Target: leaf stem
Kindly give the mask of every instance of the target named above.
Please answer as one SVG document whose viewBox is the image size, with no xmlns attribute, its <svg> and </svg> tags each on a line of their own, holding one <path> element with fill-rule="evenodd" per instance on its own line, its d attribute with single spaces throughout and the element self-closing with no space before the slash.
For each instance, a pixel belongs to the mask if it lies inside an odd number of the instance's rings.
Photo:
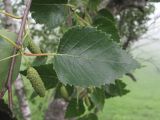
<svg viewBox="0 0 160 120">
<path fill-rule="evenodd" d="M 3 35 L 0 34 L 0 37 L 4 39 L 2 40 L 4 40 L 11 44 L 18 49 L 22 48 L 13 41 L 7 37 Z"/>
<path fill-rule="evenodd" d="M 16 54 L 2 59 L 0 59 L 0 62 L 5 61 L 3 60 L 8 60 L 9 59 L 17 56 L 21 54 L 18 53 Z"/>
<path fill-rule="evenodd" d="M 12 14 L 5 12 L 2 10 L 0 10 L 0 13 L 12 18 L 17 19 L 22 19 L 22 17 L 16 16 Z"/>
<path fill-rule="evenodd" d="M 37 54 L 27 53 L 23 53 L 23 55 L 28 56 L 53 56 L 57 54 L 58 53 L 45 53 Z"/>
</svg>

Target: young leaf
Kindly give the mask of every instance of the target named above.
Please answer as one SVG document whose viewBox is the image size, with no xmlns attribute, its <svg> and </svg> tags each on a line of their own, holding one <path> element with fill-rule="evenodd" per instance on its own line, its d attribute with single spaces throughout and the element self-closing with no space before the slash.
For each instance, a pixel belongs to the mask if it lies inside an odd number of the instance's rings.
<svg viewBox="0 0 160 120">
<path fill-rule="evenodd" d="M 30 10 L 32 14 L 32 16 L 36 21 L 37 23 L 44 24 L 51 28 L 54 28 L 62 24 L 65 20 L 67 15 L 68 9 L 66 6 L 62 5 L 59 4 L 65 4 L 69 1 L 65 0 L 33 0 L 32 5 L 31 3 L 31 8 Z"/>
<path fill-rule="evenodd" d="M 114 41 L 119 42 L 120 40 L 120 38 L 117 27 L 116 26 L 114 21 L 115 21 L 113 16 L 109 11 L 105 10 L 101 10 L 97 13 L 99 14 L 94 18 L 93 24 L 95 27 L 96 25 L 98 29 L 106 33 L 111 35 L 111 37 Z"/>
<path fill-rule="evenodd" d="M 102 89 L 98 88 L 97 87 L 91 95 L 91 100 L 93 103 L 93 105 L 94 103 L 96 107 L 100 110 L 102 110 L 105 102 L 105 91 Z"/>
<path fill-rule="evenodd" d="M 5 40 L 3 37 L 0 37 L 0 60 L 5 59 L 3 58 L 9 57 L 13 55 L 14 46 L 6 41 Z M 2 87 L 2 86 L 7 79 L 7 77 L 9 69 L 11 62 L 11 58 L 6 60 L 0 61 L 0 91 Z M 16 57 L 16 60 L 13 72 L 12 82 L 13 81 L 17 78 L 19 72 L 21 61 L 21 57 L 20 55 Z M 14 33 L 10 32 L 6 30 L 0 30 L 0 35 L 2 35 L 8 38 L 14 42 L 16 41 L 17 37 L 18 36 Z"/>
<path fill-rule="evenodd" d="M 54 61 L 54 68 L 60 81 L 65 84 L 75 85 L 84 87 L 93 86 L 100 86 L 106 84 L 114 83 L 115 79 L 122 77 L 125 73 L 129 72 L 141 66 L 134 60 L 133 58 L 124 51 L 115 43 L 111 40 L 110 35 L 108 35 L 100 31 L 97 31 L 96 28 L 88 28 L 74 27 L 64 34 L 64 35 L 60 42 L 58 52 L 56 56 L 55 54 Z"/>
<path fill-rule="evenodd" d="M 67 109 L 65 115 L 66 118 L 71 118 L 76 117 L 81 115 L 85 112 L 85 108 L 83 104 L 83 101 L 79 99 L 80 100 L 74 99 L 72 99 L 69 103 L 67 107 Z"/>
<path fill-rule="evenodd" d="M 125 88 L 126 86 L 126 84 L 120 80 L 116 80 L 115 83 L 115 84 L 106 85 L 104 86 L 105 92 L 107 98 L 118 96 L 122 96 L 128 93 L 130 91 Z"/>
<path fill-rule="evenodd" d="M 105 9 L 100 9 L 102 10 L 98 11 L 98 16 L 100 17 L 104 17 L 113 22 L 115 22 L 114 16 L 112 14 L 109 10 Z"/>
</svg>

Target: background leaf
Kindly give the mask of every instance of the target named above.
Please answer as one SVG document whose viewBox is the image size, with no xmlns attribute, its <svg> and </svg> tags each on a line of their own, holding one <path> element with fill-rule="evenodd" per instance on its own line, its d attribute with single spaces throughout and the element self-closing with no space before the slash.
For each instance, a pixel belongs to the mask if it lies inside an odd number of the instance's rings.
<svg viewBox="0 0 160 120">
<path fill-rule="evenodd" d="M 62 24 L 65 20 L 67 16 L 68 10 L 68 8 L 66 6 L 62 5 L 59 4 L 66 4 L 67 2 L 67 0 L 44 0 L 46 1 L 42 0 L 34 0 L 31 5 L 31 9 L 30 10 L 32 14 L 32 16 L 36 21 L 38 23 L 47 25 L 49 28 L 53 28 L 57 27 Z"/>
<path fill-rule="evenodd" d="M 93 24 L 95 27 L 96 25 L 98 29 L 101 30 L 106 33 L 111 35 L 111 37 L 114 41 L 119 42 L 120 42 L 120 38 L 118 30 L 115 24 L 115 21 L 113 15 L 107 10 L 103 10 L 105 9 L 99 11 L 97 16 L 94 18 Z"/>
<path fill-rule="evenodd" d="M 4 40 L 4 38 L 0 37 L 0 53 L 4 53 L 2 54 L 0 54 L 0 60 L 13 55 L 13 51 L 14 49 L 13 45 L 12 45 Z M 0 61 L 0 91 L 2 87 L 2 86 L 7 79 L 7 77 L 11 61 L 11 59 L 6 59 L 8 60 Z M 21 56 L 17 56 L 16 59 L 15 68 L 14 66 L 12 81 L 14 81 L 17 77 L 19 72 L 21 61 Z M 0 34 L 14 41 L 15 42 L 17 38 L 17 35 L 14 33 L 10 32 L 6 30 L 0 30 Z"/>
<path fill-rule="evenodd" d="M 92 86 L 100 86 L 106 84 L 114 83 L 115 79 L 119 78 L 120 77 L 127 72 L 130 72 L 135 69 L 141 66 L 129 55 L 124 51 L 115 43 L 114 43 L 108 35 L 102 32 L 98 31 L 94 28 L 92 28 L 86 27 L 88 28 L 75 27 L 66 32 L 60 42 L 58 53 L 54 58 L 54 68 L 60 81 L 64 83 L 65 84 L 76 85 L 85 87 Z"/>
</svg>

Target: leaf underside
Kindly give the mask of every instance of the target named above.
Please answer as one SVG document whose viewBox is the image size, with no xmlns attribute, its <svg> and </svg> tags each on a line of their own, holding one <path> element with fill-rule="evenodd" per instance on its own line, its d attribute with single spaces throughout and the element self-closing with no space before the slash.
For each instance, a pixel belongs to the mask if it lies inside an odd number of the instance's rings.
<svg viewBox="0 0 160 120">
<path fill-rule="evenodd" d="M 92 86 L 100 86 L 106 84 L 114 83 L 115 79 L 122 77 L 125 73 L 129 72 L 141 66 L 134 60 L 133 58 L 124 51 L 115 43 L 111 40 L 110 35 L 108 35 L 102 32 L 97 30 L 96 28 L 84 27 L 85 28 L 78 27 L 74 27 L 64 34 L 63 38 L 61 39 L 59 47 L 58 52 L 54 59 L 54 68 L 60 81 L 65 84 L 74 85 L 85 87 Z"/>
<path fill-rule="evenodd" d="M 67 15 L 68 9 L 66 6 L 60 4 L 65 4 L 69 1 L 65 0 L 44 0 L 46 1 L 42 0 L 33 0 L 32 5 L 31 3 L 31 8 L 30 10 L 32 14 L 32 16 L 35 20 L 36 22 L 40 24 L 44 24 L 46 25 L 50 28 L 54 28 L 59 26 L 60 25 L 64 22 Z"/>
</svg>

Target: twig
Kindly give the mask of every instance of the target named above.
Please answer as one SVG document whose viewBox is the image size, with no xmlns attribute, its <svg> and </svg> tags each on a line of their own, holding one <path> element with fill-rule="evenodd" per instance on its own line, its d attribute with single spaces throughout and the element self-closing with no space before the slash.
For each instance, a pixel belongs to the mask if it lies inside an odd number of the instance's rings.
<svg viewBox="0 0 160 120">
<path fill-rule="evenodd" d="M 9 106 L 11 110 L 12 108 L 12 104 L 13 106 L 12 99 L 12 88 L 11 83 L 12 81 L 13 71 L 16 61 L 16 57 L 13 57 L 11 61 L 11 62 L 7 78 L 7 86 L 8 92 Z M 24 15 L 23 16 L 21 25 L 19 33 L 18 32 L 18 37 L 16 41 L 16 44 L 21 46 L 22 44 L 22 40 L 23 34 L 25 27 L 26 22 L 28 15 L 32 0 L 28 0 L 28 2 L 26 6 L 26 8 L 24 12 Z M 15 54 L 17 54 L 18 50 L 17 48 L 14 48 L 13 52 L 13 56 Z"/>
<path fill-rule="evenodd" d="M 17 19 L 22 19 L 22 17 L 16 16 L 6 12 L 4 12 L 1 10 L 0 9 L 0 13 L 12 18 Z"/>
<path fill-rule="evenodd" d="M 43 53 L 37 54 L 27 53 L 23 53 L 23 55 L 28 56 L 53 56 L 57 54 L 55 53 Z"/>
</svg>

